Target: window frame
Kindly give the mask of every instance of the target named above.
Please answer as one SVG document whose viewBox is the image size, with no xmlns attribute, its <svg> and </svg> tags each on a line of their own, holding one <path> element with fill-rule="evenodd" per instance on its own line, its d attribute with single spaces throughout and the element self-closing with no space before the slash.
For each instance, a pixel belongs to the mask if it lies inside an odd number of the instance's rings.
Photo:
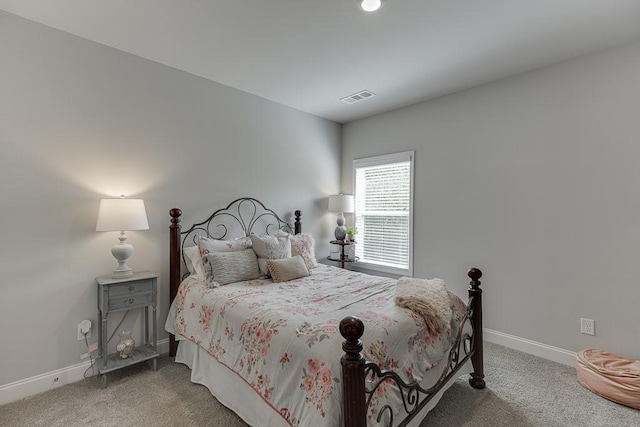
<svg viewBox="0 0 640 427">
<path fill-rule="evenodd" d="M 415 154 L 414 150 L 375 156 L 358 159 L 354 159 L 352 172 L 353 180 L 353 193 L 356 200 L 355 204 L 357 209 L 357 181 L 356 177 L 357 169 L 367 167 L 389 165 L 389 164 L 409 162 L 410 170 L 409 177 L 410 181 L 409 198 L 409 228 L 408 233 L 409 237 L 408 252 L 408 268 L 399 268 L 361 260 L 354 266 L 358 269 L 362 269 L 400 276 L 413 276 L 414 216 L 414 196 Z M 355 226 L 357 216 L 357 212 L 353 212 L 353 222 Z"/>
</svg>

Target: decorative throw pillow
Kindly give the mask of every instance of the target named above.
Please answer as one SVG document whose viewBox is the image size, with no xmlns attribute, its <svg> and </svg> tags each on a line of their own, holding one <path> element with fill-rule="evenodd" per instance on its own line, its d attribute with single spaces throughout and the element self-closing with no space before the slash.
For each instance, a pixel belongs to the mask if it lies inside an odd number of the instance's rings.
<svg viewBox="0 0 640 427">
<path fill-rule="evenodd" d="M 312 269 L 318 267 L 318 263 L 315 256 L 315 248 L 314 250 L 315 242 L 312 235 L 303 233 L 303 234 L 292 235 L 290 238 L 291 242 L 291 255 L 293 256 L 300 255 L 303 259 L 308 269 Z"/>
<path fill-rule="evenodd" d="M 189 247 L 184 247 L 183 251 L 183 255 L 188 270 L 191 275 L 193 275 L 199 279 L 204 280 L 206 278 L 203 267 L 202 260 L 198 246 L 191 246 Z"/>
<path fill-rule="evenodd" d="M 215 287 L 231 283 L 260 278 L 260 273 L 257 262 L 257 258 L 253 250 L 247 249 L 242 251 L 220 252 L 215 252 L 208 254 L 203 257 L 203 266 L 208 279 L 209 287 Z"/>
<path fill-rule="evenodd" d="M 202 236 L 199 236 L 198 245 L 201 257 L 214 252 L 228 252 L 245 250 L 251 247 L 251 240 L 247 237 L 243 237 L 231 240 L 219 240 Z"/>
<path fill-rule="evenodd" d="M 216 253 L 238 252 L 251 248 L 251 240 L 247 237 L 230 240 L 219 240 L 203 236 L 199 236 L 198 243 L 199 253 L 203 263 L 203 267 L 202 271 L 203 275 L 203 281 L 204 279 L 211 288 L 217 286 L 212 276 L 211 269 L 206 267 L 204 264 L 204 257 L 209 254 Z"/>
<path fill-rule="evenodd" d="M 254 235 L 249 235 L 253 249 L 258 257 L 258 263 L 261 273 L 267 277 L 269 274 L 269 270 L 267 264 L 267 260 L 282 259 L 291 257 L 291 245 L 290 236 L 286 234 L 276 236 L 264 235 L 260 236 Z"/>
<path fill-rule="evenodd" d="M 267 260 L 267 265 L 274 282 L 277 283 L 284 282 L 303 277 L 309 276 L 310 274 L 303 258 L 299 255 L 293 257 L 284 259 L 274 260 Z"/>
</svg>

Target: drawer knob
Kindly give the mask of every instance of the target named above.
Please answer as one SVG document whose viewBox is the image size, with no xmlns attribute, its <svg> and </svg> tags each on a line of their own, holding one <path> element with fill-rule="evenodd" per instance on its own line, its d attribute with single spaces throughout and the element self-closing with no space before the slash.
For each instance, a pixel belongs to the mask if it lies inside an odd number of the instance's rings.
<svg viewBox="0 0 640 427">
<path fill-rule="evenodd" d="M 135 287 L 134 285 L 130 285 L 128 289 L 130 290 L 128 291 L 132 291 L 136 288 Z"/>
<path fill-rule="evenodd" d="M 131 298 L 127 300 L 128 305 L 129 304 L 133 304 L 134 302 L 134 298 Z"/>
</svg>

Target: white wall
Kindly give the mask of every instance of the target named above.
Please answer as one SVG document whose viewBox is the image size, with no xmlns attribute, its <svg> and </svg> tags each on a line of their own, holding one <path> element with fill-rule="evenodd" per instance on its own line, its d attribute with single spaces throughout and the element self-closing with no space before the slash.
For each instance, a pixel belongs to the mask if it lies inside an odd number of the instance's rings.
<svg viewBox="0 0 640 427">
<path fill-rule="evenodd" d="M 343 130 L 342 191 L 352 191 L 352 161 L 356 158 L 415 149 L 415 277 L 443 277 L 452 289 L 463 295 L 467 286 L 466 269 L 474 265 L 484 270 L 485 328 L 572 351 L 593 347 L 640 358 L 640 326 L 638 262 L 640 251 L 640 43 L 635 43 L 441 98 L 347 124 Z M 596 319 L 596 337 L 579 334 L 579 317 Z"/>
<path fill-rule="evenodd" d="M 123 195 L 145 199 L 151 230 L 127 233 L 137 250 L 129 264 L 135 269 L 156 271 L 159 275 L 159 324 L 163 326 L 168 308 L 168 209 L 182 207 L 186 224 L 240 196 L 255 196 L 283 215 L 302 209 L 305 230 L 317 236 L 320 254 L 329 250 L 320 243 L 328 240 L 334 219 L 323 208 L 326 196 L 339 190 L 340 125 L 283 106 L 2 12 L 0 14 L 0 198 L 2 205 L 0 260 L 0 343 L 0 386 L 78 363 L 85 350 L 76 337 L 76 325 L 85 318 L 97 320 L 95 276 L 109 274 L 116 265 L 109 248 L 117 242 L 117 233 L 97 233 L 95 227 L 99 198 Z M 98 336 L 94 325 L 92 341 Z M 112 326 L 120 319 L 114 314 Z"/>
</svg>

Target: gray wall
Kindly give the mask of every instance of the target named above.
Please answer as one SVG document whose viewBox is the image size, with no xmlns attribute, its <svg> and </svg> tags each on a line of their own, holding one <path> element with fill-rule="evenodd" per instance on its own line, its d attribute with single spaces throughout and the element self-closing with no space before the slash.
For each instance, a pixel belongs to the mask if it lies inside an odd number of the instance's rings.
<svg viewBox="0 0 640 427">
<path fill-rule="evenodd" d="M 318 238 L 320 254 L 329 250 L 320 243 L 328 240 L 334 220 L 324 209 L 325 196 L 339 191 L 340 125 L 265 100 L 2 12 L 0 12 L 0 198 L 2 205 L 0 260 L 0 325 L 0 385 L 76 364 L 85 350 L 76 337 L 76 326 L 84 317 L 94 320 L 91 342 L 96 340 L 96 288 L 94 276 L 109 274 L 116 265 L 109 248 L 117 242 L 117 233 L 94 232 L 99 198 L 123 195 L 144 198 L 151 230 L 127 233 L 136 251 L 129 264 L 134 268 L 159 272 L 160 322 L 163 326 L 168 308 L 168 209 L 182 207 L 186 224 L 240 196 L 255 196 L 283 215 L 301 208 L 305 229 Z M 120 319 L 114 315 L 112 326 Z"/>
<path fill-rule="evenodd" d="M 415 148 L 415 277 L 442 277 L 455 292 L 464 293 L 467 283 L 466 268 L 477 265 L 485 272 L 485 326 L 494 330 L 573 351 L 589 347 L 601 348 L 639 358 L 640 314 L 640 289 L 637 266 L 640 255 L 640 117 L 640 42 L 575 60 L 395 111 L 349 123 L 343 128 L 342 191 L 352 191 L 352 159 Z M 596 319 L 596 337 L 579 334 L 579 317 Z"/>
</svg>

